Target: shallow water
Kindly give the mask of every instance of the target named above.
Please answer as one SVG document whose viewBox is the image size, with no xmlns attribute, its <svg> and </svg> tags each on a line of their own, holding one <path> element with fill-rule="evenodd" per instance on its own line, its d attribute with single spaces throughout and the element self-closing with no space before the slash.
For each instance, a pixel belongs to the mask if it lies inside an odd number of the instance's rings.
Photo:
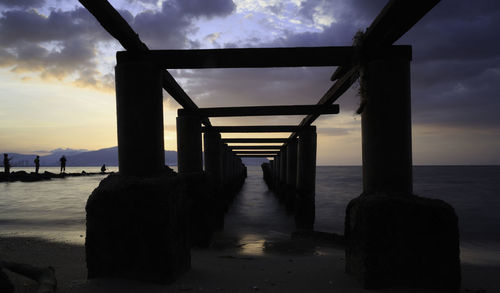
<svg viewBox="0 0 500 293">
<path fill-rule="evenodd" d="M 416 194 L 428 197 L 444 199 L 454 207 L 459 217 L 462 261 L 470 263 L 500 265 L 500 233 L 498 229 L 500 222 L 500 167 L 448 166 L 416 166 L 414 170 L 414 189 Z M 57 241 L 83 244 L 85 235 L 85 204 L 89 195 L 105 175 L 70 177 L 63 179 L 53 179 L 49 181 L 0 183 L 0 235 L 35 236 Z M 262 179 L 262 173 L 259 166 L 249 166 L 247 179 L 241 191 L 236 197 L 226 216 L 224 234 L 237 237 L 250 254 L 260 252 L 266 240 L 273 239 L 288 239 L 290 234 L 294 229 L 294 219 L 267 188 Z M 321 166 L 317 168 L 316 203 L 316 230 L 343 234 L 345 207 L 350 200 L 360 194 L 362 189 L 361 167 L 351 167 Z M 101 167 L 68 167 L 66 172 L 98 172 Z M 58 167 L 40 169 L 58 173 Z M 112 166 L 109 171 L 117 171 Z"/>
</svg>

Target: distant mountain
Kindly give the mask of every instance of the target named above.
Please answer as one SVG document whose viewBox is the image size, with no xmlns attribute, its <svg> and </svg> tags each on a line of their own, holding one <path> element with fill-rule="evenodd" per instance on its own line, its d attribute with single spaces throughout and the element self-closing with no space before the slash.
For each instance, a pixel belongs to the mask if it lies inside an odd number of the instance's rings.
<svg viewBox="0 0 500 293">
<path fill-rule="evenodd" d="M 67 159 L 67 166 L 98 166 L 105 164 L 108 166 L 118 166 L 118 147 L 111 147 L 93 151 L 69 149 L 55 149 L 50 155 L 40 156 L 40 162 L 41 166 L 59 166 L 59 160 L 62 155 L 65 155 Z M 30 166 L 34 166 L 34 160 L 37 154 L 25 154 L 9 153 L 9 157 L 12 158 L 11 165 L 21 167 Z M 170 166 L 177 166 L 177 151 L 165 151 L 165 163 Z M 263 158 L 243 158 L 244 165 L 259 165 L 263 162 L 267 162 L 267 159 Z M 3 165 L 3 161 L 0 161 L 0 165 Z"/>
</svg>

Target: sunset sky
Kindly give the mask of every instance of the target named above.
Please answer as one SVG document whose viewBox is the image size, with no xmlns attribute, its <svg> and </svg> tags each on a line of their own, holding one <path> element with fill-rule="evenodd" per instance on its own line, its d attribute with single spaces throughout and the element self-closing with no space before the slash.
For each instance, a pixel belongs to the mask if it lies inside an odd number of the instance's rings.
<svg viewBox="0 0 500 293">
<path fill-rule="evenodd" d="M 115 51 L 124 50 L 119 43 L 111 38 L 77 0 L 0 0 L 0 152 L 36 153 L 43 154 L 57 148 L 87 149 L 93 150 L 117 145 L 114 82 Z M 493 0 L 443 0 L 396 44 L 413 44 L 412 81 L 413 164 L 500 164 L 500 2 Z M 351 45 L 355 32 L 366 29 L 388 0 L 163 0 L 111 0 L 111 4 L 119 11 L 150 49 L 172 49 L 319 46 Z M 267 105 L 315 104 L 332 84 L 329 79 L 335 67 L 267 69 L 170 70 L 173 75 L 199 107 Z M 339 101 L 341 114 L 323 116 L 314 123 L 318 129 L 318 165 L 361 165 L 360 116 L 354 113 L 359 103 L 356 83 Z M 303 116 L 285 117 L 231 118 L 211 119 L 213 125 L 269 124 L 273 125 L 298 124 Z M 176 150 L 175 118 L 178 104 L 164 92 L 165 149 Z"/>
</svg>

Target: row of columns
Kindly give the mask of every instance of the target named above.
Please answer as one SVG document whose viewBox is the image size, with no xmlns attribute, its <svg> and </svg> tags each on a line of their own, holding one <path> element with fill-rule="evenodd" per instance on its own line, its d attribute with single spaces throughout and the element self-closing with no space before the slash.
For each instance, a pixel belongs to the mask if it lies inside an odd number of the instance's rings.
<svg viewBox="0 0 500 293">
<path fill-rule="evenodd" d="M 204 133 L 205 163 L 205 170 L 212 180 L 221 190 L 226 189 L 234 189 L 234 184 L 239 185 L 241 179 L 246 177 L 247 170 L 240 157 L 236 156 L 227 144 L 222 142 L 220 133 L 216 132 L 208 131 Z"/>
<path fill-rule="evenodd" d="M 163 106 L 162 83 L 162 69 L 153 64 L 146 62 L 121 62 L 115 67 L 117 107 L 117 121 L 119 156 L 119 170 L 122 175 L 148 176 L 160 173 L 165 169 L 164 144 Z M 203 171 L 203 162 L 201 128 L 200 117 L 181 110 L 176 121 L 177 125 L 178 173 L 194 173 Z M 216 181 L 218 186 L 222 187 L 232 185 L 233 181 L 246 173 L 246 168 L 239 157 L 232 152 L 227 145 L 221 142 L 220 133 L 209 132 L 205 133 L 205 169 Z"/>
<path fill-rule="evenodd" d="M 227 144 L 223 144 L 220 133 L 207 131 L 204 135 L 204 141 L 205 157 L 203 161 L 202 150 L 201 124 L 199 116 L 186 114 L 181 110 L 177 119 L 177 143 L 178 165 L 178 172 L 181 174 L 185 173 L 202 172 L 204 163 L 205 170 L 212 179 L 211 181 L 218 187 L 222 189 L 246 173 L 246 168 L 242 162 L 242 160 L 231 151 Z"/>
<path fill-rule="evenodd" d="M 316 155 L 317 137 L 315 125 L 302 129 L 298 134 L 298 138 L 290 140 L 275 157 L 270 163 L 270 177 L 267 181 L 268 185 L 284 200 L 289 208 L 295 212 L 296 225 L 298 229 L 302 229 L 313 230 L 315 215 L 315 191 L 316 169 Z"/>
</svg>

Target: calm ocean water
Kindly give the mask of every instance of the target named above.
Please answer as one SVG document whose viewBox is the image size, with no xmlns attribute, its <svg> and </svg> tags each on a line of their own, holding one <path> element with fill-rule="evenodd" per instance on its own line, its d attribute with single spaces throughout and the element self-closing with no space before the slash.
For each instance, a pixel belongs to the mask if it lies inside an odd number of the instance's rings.
<svg viewBox="0 0 500 293">
<path fill-rule="evenodd" d="M 462 262 L 500 265 L 500 166 L 416 166 L 414 170 L 414 191 L 418 195 L 445 200 L 454 207 L 459 217 Z M 76 243 L 84 243 L 85 231 L 85 204 L 89 195 L 105 176 L 76 177 L 31 183 L 16 182 L 8 183 L 0 183 L 0 235 L 21 236 L 35 236 L 57 241 Z M 267 188 L 262 179 L 262 173 L 259 166 L 250 166 L 246 182 L 242 190 L 233 203 L 226 217 L 225 233 L 237 233 L 255 240 L 271 237 L 288 237 L 294 229 L 293 216 L 288 214 L 284 208 Z M 315 229 L 321 231 L 343 233 L 345 208 L 348 202 L 361 193 L 361 167 L 331 166 L 319 166 L 317 170 L 316 201 L 316 218 Z M 98 172 L 101 167 L 68 167 L 66 172 Z M 42 171 L 58 172 L 58 168 L 42 168 Z M 109 167 L 110 171 L 116 171 L 115 167 Z"/>
</svg>

